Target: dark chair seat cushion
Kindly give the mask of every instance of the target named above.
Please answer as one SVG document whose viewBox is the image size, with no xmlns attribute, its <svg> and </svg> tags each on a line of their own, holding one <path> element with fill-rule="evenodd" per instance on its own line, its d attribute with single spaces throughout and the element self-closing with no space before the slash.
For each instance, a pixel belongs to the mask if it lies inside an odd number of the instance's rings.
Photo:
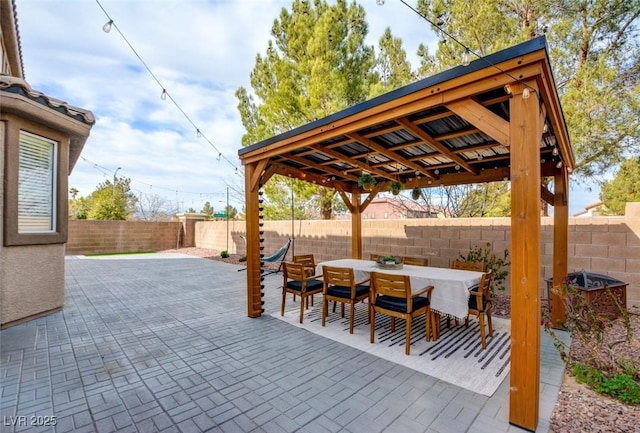
<svg viewBox="0 0 640 433">
<path fill-rule="evenodd" d="M 312 279 L 314 280 L 307 280 L 306 288 L 306 292 L 322 290 L 323 286 L 323 281 Z M 302 291 L 302 282 L 300 281 L 290 280 L 292 281 L 288 281 L 287 286 L 289 289 L 300 292 Z"/>
<path fill-rule="evenodd" d="M 377 296 L 377 299 L 375 305 L 385 309 L 403 313 L 407 313 L 407 304 L 406 299 L 402 298 L 388 296 L 384 295 Z M 421 308 L 428 306 L 429 302 L 428 298 L 424 297 L 414 297 L 412 303 L 414 311 Z"/>
<path fill-rule="evenodd" d="M 477 301 L 477 296 L 473 294 L 471 294 L 469 298 L 468 304 L 468 308 L 472 310 L 484 311 L 488 308 L 487 307 L 491 302 L 485 298 L 483 298 L 483 304 L 481 309 L 478 308 Z"/>
<path fill-rule="evenodd" d="M 334 285 L 328 287 L 327 292 L 328 295 L 341 298 L 350 299 L 351 297 L 351 287 L 347 286 L 342 286 Z M 356 285 L 356 297 L 360 297 L 369 294 L 370 287 L 366 285 Z"/>
</svg>

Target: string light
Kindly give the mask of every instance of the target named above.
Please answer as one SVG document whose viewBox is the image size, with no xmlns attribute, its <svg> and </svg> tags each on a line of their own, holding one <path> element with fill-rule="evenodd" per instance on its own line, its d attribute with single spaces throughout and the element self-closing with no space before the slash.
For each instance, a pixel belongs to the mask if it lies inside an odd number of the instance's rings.
<svg viewBox="0 0 640 433">
<path fill-rule="evenodd" d="M 435 23 L 412 6 L 408 4 L 405 0 L 400 0 L 402 4 L 403 4 L 429 23 L 440 32 L 456 43 L 460 46 L 465 49 L 462 58 L 463 65 L 468 66 L 468 61 L 465 65 L 465 58 L 469 59 L 470 55 L 472 54 L 490 66 L 496 69 L 507 76 L 511 78 L 516 82 L 522 82 L 520 80 L 498 66 L 487 60 L 484 56 L 477 54 L 455 37 L 444 30 L 436 23 Z M 383 0 L 378 0 L 377 4 L 381 6 L 385 4 Z M 510 95 L 511 93 L 507 91 L 507 87 L 505 85 L 505 90 Z M 527 94 L 526 98 L 523 93 L 523 98 L 525 99 L 529 97 Z M 443 42 L 447 42 L 444 39 Z"/>
<path fill-rule="evenodd" d="M 102 30 L 106 33 L 110 33 L 113 24 L 113 20 L 110 19 L 110 20 L 103 25 Z"/>
<path fill-rule="evenodd" d="M 96 0 L 96 2 L 109 21 L 102 27 L 103 31 L 109 33 L 112 27 L 115 28 L 125 42 L 147 71 L 160 87 L 162 89 L 161 98 L 163 100 L 170 99 L 187 120 L 196 130 L 200 137 L 204 138 L 206 141 L 219 155 L 222 158 L 238 172 L 238 167 L 229 159 L 214 145 L 210 139 L 206 137 L 182 108 L 169 93 L 146 63 L 121 31 L 102 5 L 99 0 Z"/>
<path fill-rule="evenodd" d="M 464 52 L 462 56 L 462 65 L 464 66 L 468 66 L 470 63 L 470 51 L 467 47 Z"/>
<path fill-rule="evenodd" d="M 522 96 L 523 99 L 528 99 L 530 96 L 530 88 L 525 84 L 523 89 Z"/>
</svg>

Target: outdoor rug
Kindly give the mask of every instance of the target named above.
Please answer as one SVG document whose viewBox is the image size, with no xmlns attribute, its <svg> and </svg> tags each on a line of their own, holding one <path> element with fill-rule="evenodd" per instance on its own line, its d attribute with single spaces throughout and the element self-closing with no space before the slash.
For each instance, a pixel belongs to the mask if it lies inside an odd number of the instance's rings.
<svg viewBox="0 0 640 433">
<path fill-rule="evenodd" d="M 510 320 L 493 317 L 494 338 L 487 337 L 487 349 L 482 351 L 478 321 L 474 316 L 470 319 L 468 329 L 463 322 L 456 326 L 454 321 L 450 320 L 451 326 L 447 327 L 446 320 L 442 318 L 440 338 L 435 342 L 425 340 L 425 328 L 424 317 L 414 319 L 411 340 L 411 355 L 405 355 L 405 320 L 396 319 L 396 331 L 391 333 L 389 316 L 378 314 L 376 318 L 375 343 L 371 344 L 369 340 L 368 304 L 357 304 L 354 326 L 354 334 L 349 334 L 349 307 L 345 308 L 345 318 L 341 317 L 339 304 L 333 314 L 331 304 L 325 328 L 321 326 L 321 316 L 322 302 L 316 299 L 315 305 L 306 310 L 303 324 L 299 323 L 299 300 L 294 304 L 289 296 L 285 316 L 280 316 L 280 311 L 270 314 L 274 317 L 319 335 L 358 349 L 387 360 L 407 367 L 482 395 L 491 396 L 506 377 L 510 368 Z"/>
</svg>

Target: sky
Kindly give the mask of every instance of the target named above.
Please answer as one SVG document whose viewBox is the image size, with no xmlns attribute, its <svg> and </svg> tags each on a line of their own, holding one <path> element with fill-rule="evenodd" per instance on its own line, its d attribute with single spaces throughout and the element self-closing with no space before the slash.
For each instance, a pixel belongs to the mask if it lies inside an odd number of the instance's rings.
<svg viewBox="0 0 640 433">
<path fill-rule="evenodd" d="M 237 108 L 236 91 L 242 85 L 250 91 L 250 76 L 257 54 L 265 54 L 272 24 L 282 9 L 291 7 L 289 0 L 17 0 L 17 12 L 26 82 L 35 90 L 94 113 L 96 122 L 69 179 L 69 187 L 78 189 L 80 196 L 87 196 L 101 183 L 116 176 L 131 178 L 131 189 L 138 196 L 160 196 L 183 212 L 191 208 L 199 212 L 207 200 L 216 211 L 224 208 L 227 200 L 240 211 L 243 206 L 243 168 L 237 156 L 244 130 Z M 426 21 L 398 0 L 387 0 L 382 7 L 373 0 L 361 0 L 369 26 L 368 45 L 375 45 L 387 26 L 400 38 L 413 66 L 417 68 L 416 49 L 421 42 L 427 44 L 433 53 L 437 38 Z M 591 191 L 574 185 L 570 194 L 570 214 L 578 212 L 588 205 L 598 201 L 597 190 Z M 101 28 L 111 17 L 117 27 L 106 33 Z M 169 98 L 161 99 L 162 88 L 167 90 Z"/>
</svg>

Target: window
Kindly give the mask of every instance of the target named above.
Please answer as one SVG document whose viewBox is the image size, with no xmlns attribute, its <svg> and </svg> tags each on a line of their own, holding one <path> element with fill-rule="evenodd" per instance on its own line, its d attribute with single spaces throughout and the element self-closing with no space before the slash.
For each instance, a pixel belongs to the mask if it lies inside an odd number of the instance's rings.
<svg viewBox="0 0 640 433">
<path fill-rule="evenodd" d="M 55 206 L 56 200 L 57 142 L 36 135 L 21 131 L 19 143 L 18 194 L 18 233 L 53 233 L 56 229 L 56 217 Z"/>
<path fill-rule="evenodd" d="M 68 227 L 67 223 L 68 203 L 67 197 L 68 181 L 70 136 L 60 131 L 8 114 L 4 116 L 5 124 L 5 175 L 4 190 L 5 204 L 3 245 L 8 246 L 62 244 L 67 241 Z"/>
</svg>

